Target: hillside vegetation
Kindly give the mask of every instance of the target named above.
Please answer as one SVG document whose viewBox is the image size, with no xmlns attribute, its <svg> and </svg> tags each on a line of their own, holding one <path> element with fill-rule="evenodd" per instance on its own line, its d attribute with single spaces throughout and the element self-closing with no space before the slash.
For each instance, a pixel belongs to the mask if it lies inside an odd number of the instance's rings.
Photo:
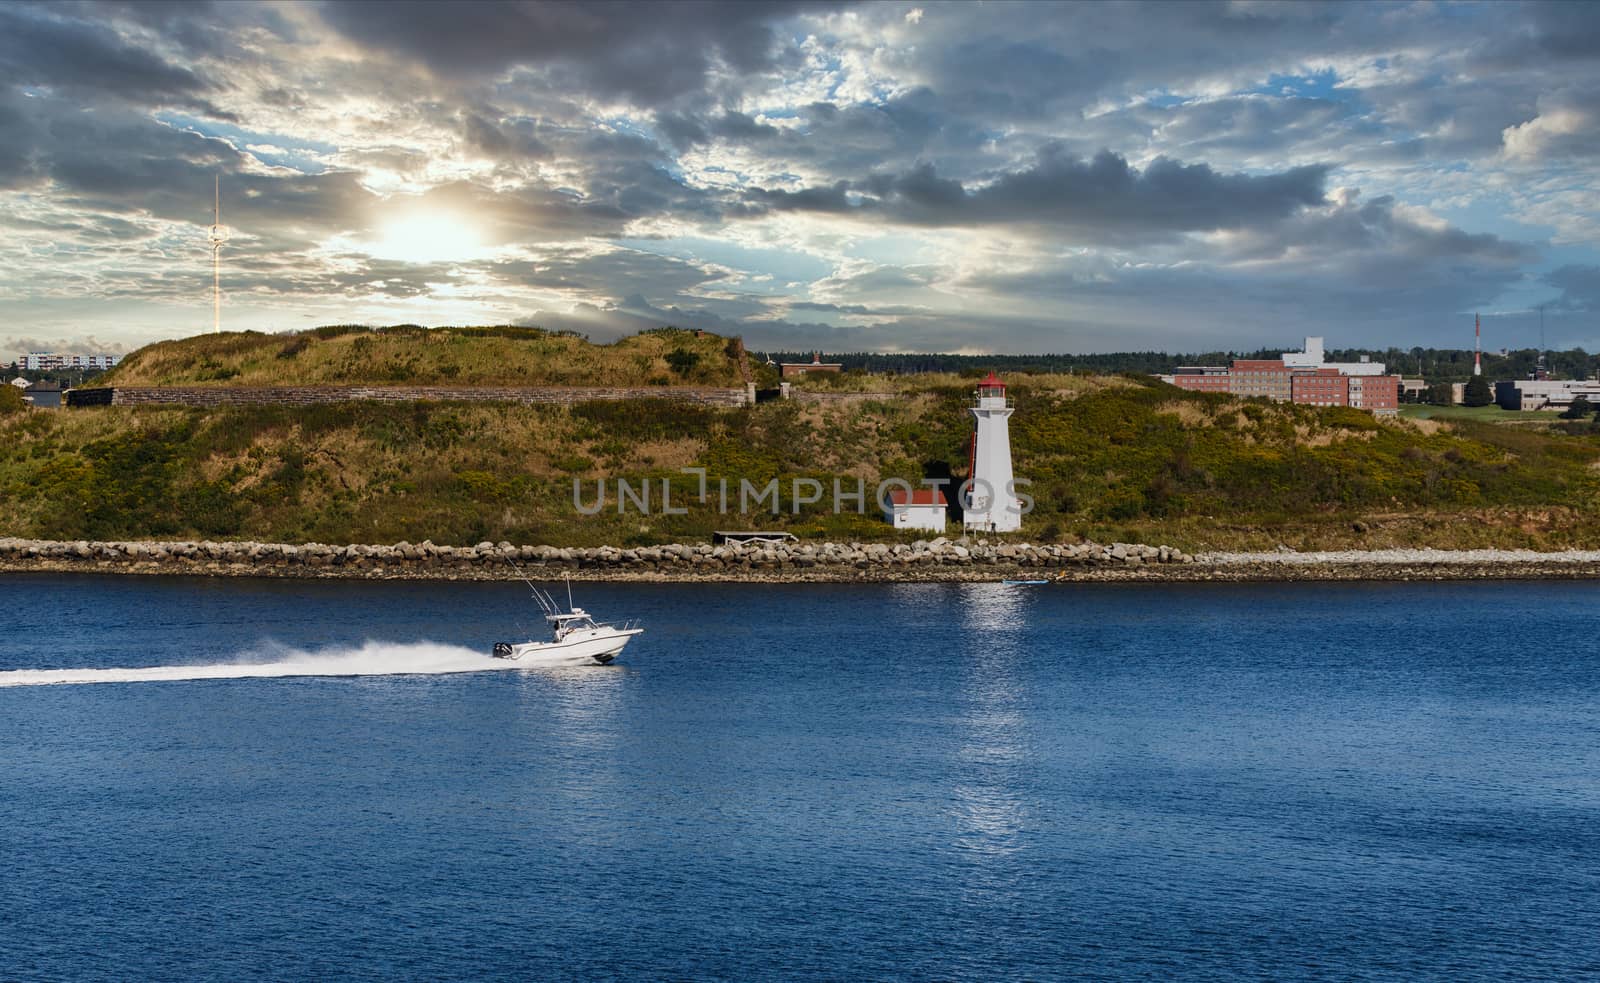
<svg viewBox="0 0 1600 983">
<path fill-rule="evenodd" d="M 287 335 L 241 332 L 204 335 L 153 344 L 130 354 L 120 365 L 95 379 L 94 385 L 154 386 L 203 385 L 248 386 L 384 384 L 445 385 L 517 385 L 632 386 L 661 385 L 740 386 L 742 382 L 732 342 L 718 336 L 668 328 L 633 335 L 608 345 L 595 345 L 572 333 L 511 326 L 426 329 L 410 324 L 375 329 L 362 326 L 330 326 Z"/>
<path fill-rule="evenodd" d="M 971 382 L 958 382 L 893 397 L 823 405 L 796 401 L 729 410 L 659 402 L 596 402 L 567 407 L 484 404 L 342 405 L 197 409 L 126 407 L 18 412 L 0 418 L 0 534 L 62 539 L 219 538 L 296 542 L 497 541 L 567 545 L 639 544 L 702 539 L 718 528 L 787 528 L 805 537 L 896 538 L 869 503 L 866 515 L 831 515 L 827 501 L 790 513 L 790 481 L 797 476 L 871 487 L 886 476 L 963 475 L 970 430 Z M 1011 378 L 1018 408 L 1011 428 L 1018 475 L 1032 479 L 1038 504 L 1018 539 L 1163 541 L 1186 549 L 1424 545 L 1562 547 L 1600 543 L 1600 440 L 1579 424 L 1532 429 L 1468 421 L 1378 421 L 1361 411 L 1272 404 L 1187 392 L 1147 380 Z M 687 465 L 730 478 L 735 511 L 739 481 L 783 480 L 782 514 L 719 515 L 715 491 L 706 504 L 694 501 L 698 480 L 679 472 Z M 621 477 L 637 487 L 648 479 L 658 507 L 660 480 L 669 480 L 680 516 L 618 514 L 613 489 L 601 514 L 584 517 L 573 505 L 573 480 L 581 478 L 583 503 L 594 503 L 596 481 Z"/>
</svg>

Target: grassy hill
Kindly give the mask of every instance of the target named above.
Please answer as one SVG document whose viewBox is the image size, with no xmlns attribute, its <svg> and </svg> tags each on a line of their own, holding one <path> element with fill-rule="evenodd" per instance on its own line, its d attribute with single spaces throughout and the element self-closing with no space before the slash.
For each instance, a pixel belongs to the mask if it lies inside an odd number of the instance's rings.
<svg viewBox="0 0 1600 983">
<path fill-rule="evenodd" d="M 964 471 L 970 426 L 971 381 L 938 378 L 889 398 L 830 404 L 782 402 L 742 410 L 641 402 L 544 406 L 440 404 L 189 409 L 138 406 L 0 415 L 0 534 L 55 538 L 223 538 L 297 542 L 496 541 L 574 545 L 651 543 L 701 539 L 717 528 L 786 527 L 803 536 L 897 539 L 875 514 L 834 516 L 822 504 L 789 514 L 789 481 L 798 476 L 846 483 Z M 1586 425 L 1505 426 L 1476 420 L 1379 421 L 1361 411 L 1282 405 L 1183 391 L 1148 380 L 1075 376 L 1015 376 L 1013 440 L 1018 475 L 1033 479 L 1038 505 L 1019 538 L 1163 541 L 1189 549 L 1423 545 L 1560 547 L 1600 543 L 1600 441 Z M 723 340 L 649 334 L 610 346 L 587 346 L 573 338 L 426 333 L 319 336 L 290 359 L 275 354 L 294 339 L 231 335 L 182 343 L 238 373 L 227 381 L 283 381 L 268 371 L 301 358 L 317 377 L 337 382 L 359 339 L 379 366 L 438 349 L 477 380 L 512 381 L 475 344 L 500 352 L 553 352 L 516 368 L 515 381 L 592 380 L 600 365 L 630 366 L 628 380 L 657 377 L 663 353 L 690 343 L 727 383 Z M 692 501 L 697 482 L 678 471 L 694 465 L 738 482 L 784 481 L 783 515 L 738 516 Z M 673 483 L 673 505 L 689 507 L 686 515 L 618 515 L 613 494 L 599 515 L 579 516 L 572 502 L 575 477 L 591 503 L 598 478 Z M 125 366 L 131 381 L 206 381 L 155 345 Z M 559 360 L 563 349 L 594 359 L 575 366 Z M 431 380 L 440 369 L 426 359 L 413 372 Z"/>
<path fill-rule="evenodd" d="M 572 333 L 511 326 L 424 328 L 408 324 L 374 329 L 361 326 L 330 326 L 288 335 L 270 335 L 257 332 L 227 332 L 156 343 L 132 353 L 114 369 L 98 377 L 93 384 L 131 386 L 381 384 L 490 385 L 678 385 L 733 386 L 743 384 L 730 340 L 711 335 L 667 328 L 631 336 L 609 345 L 595 345 Z"/>
</svg>

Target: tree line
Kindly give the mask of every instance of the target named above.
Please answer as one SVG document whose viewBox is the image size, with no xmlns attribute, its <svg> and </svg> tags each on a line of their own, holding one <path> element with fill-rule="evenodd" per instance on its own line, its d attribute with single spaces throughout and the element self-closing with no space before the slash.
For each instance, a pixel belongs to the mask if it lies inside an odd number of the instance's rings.
<svg viewBox="0 0 1600 983">
<path fill-rule="evenodd" d="M 1185 353 L 1142 351 L 1092 354 L 986 355 L 878 353 L 825 353 L 823 361 L 840 363 L 845 371 L 857 370 L 877 374 L 914 374 L 946 372 L 980 375 L 986 372 L 1076 372 L 1094 374 L 1138 373 L 1155 375 L 1169 373 L 1183 365 L 1228 365 L 1233 359 L 1274 359 L 1291 349 L 1275 348 L 1244 351 Z M 1431 383 L 1469 382 L 1473 377 L 1473 352 L 1467 349 L 1393 348 L 1381 349 L 1332 349 L 1325 355 L 1330 362 L 1358 362 L 1363 356 L 1384 364 L 1390 373 L 1422 378 Z M 1540 353 L 1537 349 L 1523 349 L 1502 354 L 1485 352 L 1482 357 L 1483 376 L 1492 380 L 1529 378 L 1536 370 Z M 1579 348 L 1544 353 L 1552 378 L 1591 378 L 1600 368 L 1600 357 Z M 810 362 L 813 352 L 774 351 L 762 354 L 776 362 Z"/>
</svg>

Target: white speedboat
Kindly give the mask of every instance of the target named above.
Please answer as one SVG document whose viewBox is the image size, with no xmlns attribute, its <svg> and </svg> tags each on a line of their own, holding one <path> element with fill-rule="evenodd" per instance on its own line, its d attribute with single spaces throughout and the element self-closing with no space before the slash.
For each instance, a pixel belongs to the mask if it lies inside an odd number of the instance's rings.
<svg viewBox="0 0 1600 983">
<path fill-rule="evenodd" d="M 643 629 L 630 621 L 618 624 L 597 622 L 586 611 L 572 605 L 568 583 L 569 602 L 567 611 L 561 611 L 549 594 L 530 585 L 536 600 L 544 611 L 544 619 L 551 629 L 553 637 L 548 641 L 529 641 L 521 643 L 499 642 L 493 646 L 493 656 L 499 658 L 539 665 L 611 663 L 633 637 L 642 633 Z"/>
</svg>

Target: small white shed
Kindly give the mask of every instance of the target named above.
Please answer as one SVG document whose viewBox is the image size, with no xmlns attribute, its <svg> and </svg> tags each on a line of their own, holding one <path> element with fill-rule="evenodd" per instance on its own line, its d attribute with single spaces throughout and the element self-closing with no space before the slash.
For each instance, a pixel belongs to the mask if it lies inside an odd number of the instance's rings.
<svg viewBox="0 0 1600 983">
<path fill-rule="evenodd" d="M 947 500 L 943 492 L 933 489 L 919 489 L 908 491 L 901 489 L 890 490 L 886 519 L 897 529 L 943 532 L 946 526 Z"/>
</svg>

